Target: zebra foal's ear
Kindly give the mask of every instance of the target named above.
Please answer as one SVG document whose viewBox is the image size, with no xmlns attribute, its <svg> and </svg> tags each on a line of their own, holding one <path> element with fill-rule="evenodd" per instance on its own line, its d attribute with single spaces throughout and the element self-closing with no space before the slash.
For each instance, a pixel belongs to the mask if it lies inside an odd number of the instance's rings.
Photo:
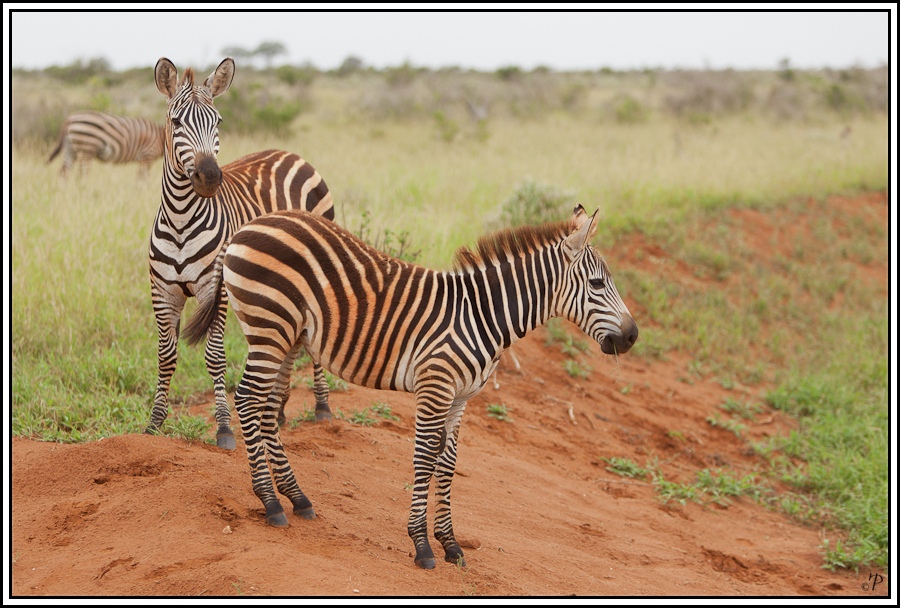
<svg viewBox="0 0 900 608">
<path fill-rule="evenodd" d="M 212 97 L 216 97 L 227 91 L 231 84 L 235 73 L 235 65 L 234 60 L 230 57 L 226 57 L 204 82 L 205 86 L 210 89 Z"/>
<path fill-rule="evenodd" d="M 158 89 L 167 99 L 171 99 L 175 93 L 177 81 L 177 70 L 173 63 L 165 57 L 161 57 L 156 64 L 154 74 L 155 82 Z"/>
<path fill-rule="evenodd" d="M 592 216 L 587 216 L 582 205 L 578 204 L 574 210 L 572 219 L 573 225 L 573 229 L 569 236 L 564 240 L 564 250 L 570 259 L 574 259 L 587 245 L 597 232 L 599 209 L 595 211 Z"/>
</svg>

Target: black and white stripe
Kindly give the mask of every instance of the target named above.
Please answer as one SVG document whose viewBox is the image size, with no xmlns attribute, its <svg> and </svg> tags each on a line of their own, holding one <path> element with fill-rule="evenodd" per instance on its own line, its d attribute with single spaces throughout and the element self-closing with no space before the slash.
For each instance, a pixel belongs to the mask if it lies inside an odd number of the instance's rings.
<svg viewBox="0 0 900 608">
<path fill-rule="evenodd" d="M 433 569 L 435 560 L 427 539 L 426 510 L 431 477 L 435 478 L 436 511 L 433 532 L 444 548 L 446 561 L 459 562 L 463 554 L 454 537 L 450 514 L 450 490 L 456 462 L 458 426 L 468 400 L 479 392 L 496 367 L 502 351 L 553 316 L 562 316 L 579 325 L 607 354 L 626 353 L 637 340 L 638 329 L 616 289 L 606 263 L 589 242 L 597 230 L 597 212 L 589 218 L 579 204 L 570 221 L 504 231 L 481 239 L 476 250 L 462 249 L 457 254 L 455 272 L 437 272 L 395 259 L 375 250 L 339 226 L 307 213 L 292 211 L 274 213 L 249 222 L 235 234 L 218 259 L 210 293 L 221 296 L 223 285 L 250 345 L 246 369 L 234 397 L 250 462 L 253 489 L 265 506 L 267 522 L 278 527 L 288 525 L 268 468 L 273 471 L 276 489 L 291 500 L 295 514 L 314 518 L 311 503 L 297 484 L 276 431 L 276 414 L 288 385 L 293 362 L 302 346 L 321 365 L 344 380 L 367 387 L 415 393 L 417 406 L 413 494 L 407 530 L 416 547 L 416 565 Z M 185 328 L 188 341 L 203 337 L 217 303 L 210 297 Z"/>
<path fill-rule="evenodd" d="M 150 422 L 145 432 L 156 433 L 167 417 L 170 382 L 176 367 L 180 317 L 187 298 L 195 295 L 203 305 L 203 297 L 213 297 L 203 289 L 213 278 L 213 261 L 236 229 L 251 219 L 274 211 L 295 208 L 312 212 L 330 220 L 334 215 L 331 193 L 320 174 L 298 155 L 280 150 L 268 150 L 248 155 L 222 167 L 218 165 L 220 115 L 212 101 L 227 90 L 232 82 L 235 67 L 232 58 L 225 58 L 204 83 L 194 83 L 194 71 L 188 67 L 179 82 L 176 68 L 167 58 L 160 58 L 155 69 L 156 84 L 168 101 L 165 130 L 165 147 L 161 202 L 151 233 L 149 254 L 152 301 L 158 329 L 158 380 Z M 205 357 L 207 368 L 214 381 L 218 446 L 228 449 L 235 449 L 224 379 L 226 366 L 223 341 L 227 301 L 221 297 L 210 320 Z M 329 419 L 331 415 L 327 403 L 327 387 L 322 369 L 316 366 L 317 419 Z"/>
<path fill-rule="evenodd" d="M 108 163 L 140 163 L 139 170 L 141 174 L 146 174 L 152 162 L 163 155 L 164 147 L 164 126 L 144 118 L 118 116 L 96 111 L 81 111 L 69 115 L 64 122 L 56 147 L 46 162 L 52 162 L 62 151 L 63 161 L 61 172 L 64 176 L 76 161 L 86 163 L 95 158 Z"/>
</svg>

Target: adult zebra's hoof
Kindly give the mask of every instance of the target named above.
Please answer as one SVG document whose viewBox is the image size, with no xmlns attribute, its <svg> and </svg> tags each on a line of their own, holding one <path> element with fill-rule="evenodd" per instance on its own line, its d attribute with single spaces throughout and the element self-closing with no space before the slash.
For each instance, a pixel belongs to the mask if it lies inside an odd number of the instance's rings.
<svg viewBox="0 0 900 608">
<path fill-rule="evenodd" d="M 304 519 L 311 520 L 316 519 L 316 515 L 312 507 L 308 507 L 300 509 L 294 509 L 294 514 Z"/>
<path fill-rule="evenodd" d="M 227 450 L 236 450 L 236 442 L 232 430 L 227 427 L 220 427 L 217 432 L 216 438 L 217 442 L 217 447 Z"/>
<path fill-rule="evenodd" d="M 315 412 L 315 418 L 316 422 L 324 422 L 332 420 L 332 414 L 330 410 L 327 405 L 321 408 L 317 405 Z"/>
</svg>

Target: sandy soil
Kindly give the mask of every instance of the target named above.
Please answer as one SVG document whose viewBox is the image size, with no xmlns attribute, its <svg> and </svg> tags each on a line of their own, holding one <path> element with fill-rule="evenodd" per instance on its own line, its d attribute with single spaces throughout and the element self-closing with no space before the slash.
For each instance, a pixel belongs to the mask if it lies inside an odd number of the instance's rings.
<svg viewBox="0 0 900 608">
<path fill-rule="evenodd" d="M 118 436 L 87 444 L 63 445 L 16 438 L 12 440 L 11 593 L 13 597 L 67 596 L 689 596 L 886 596 L 888 587 L 869 588 L 871 569 L 832 572 L 822 567 L 822 530 L 795 521 L 750 499 L 737 497 L 729 505 L 661 502 L 651 483 L 610 473 L 603 458 L 628 458 L 641 465 L 656 457 L 667 479 L 692 483 L 698 470 L 729 467 L 739 475 L 763 469 L 747 442 L 788 433 L 797 422 L 769 408 L 747 424 L 743 439 L 706 421 L 726 399 L 758 399 L 764 387 L 731 387 L 688 374 L 689 353 L 674 353 L 657 362 L 626 354 L 616 362 L 593 345 L 588 356 L 594 371 L 587 380 L 572 378 L 561 367 L 566 357 L 541 328 L 513 348 L 521 369 L 505 354 L 495 380 L 469 404 L 462 422 L 457 475 L 453 487 L 454 528 L 466 554 L 467 568 L 443 562 L 440 544 L 431 540 L 439 565 L 428 572 L 414 566 L 406 525 L 412 477 L 414 402 L 412 395 L 358 388 L 332 393 L 331 408 L 348 414 L 379 402 L 388 404 L 396 418 L 361 427 L 340 419 L 326 424 L 303 423 L 281 433 L 293 467 L 319 518 L 311 522 L 293 517 L 287 530 L 265 526 L 261 505 L 251 490 L 245 451 L 225 452 L 204 443 L 140 435 Z M 853 200 L 834 198 L 826 204 L 840 222 L 856 216 L 883 221 L 886 259 L 860 264 L 860 280 L 875 281 L 887 290 L 887 196 L 883 192 Z M 657 265 L 690 281 L 701 281 L 657 246 L 646 245 L 637 235 L 628 255 L 605 253 L 612 267 Z M 759 246 L 760 255 L 773 255 L 774 234 L 786 229 L 774 214 L 736 210 L 747 246 Z M 312 393 L 301 383 L 293 389 L 287 412 L 289 419 L 314 404 Z M 180 408 L 211 417 L 212 397 Z M 488 404 L 506 404 L 510 421 L 502 421 L 488 415 Z M 626 299 L 639 325 L 649 323 L 635 304 Z M 792 225 L 795 239 L 803 237 L 803 225 Z"/>
</svg>

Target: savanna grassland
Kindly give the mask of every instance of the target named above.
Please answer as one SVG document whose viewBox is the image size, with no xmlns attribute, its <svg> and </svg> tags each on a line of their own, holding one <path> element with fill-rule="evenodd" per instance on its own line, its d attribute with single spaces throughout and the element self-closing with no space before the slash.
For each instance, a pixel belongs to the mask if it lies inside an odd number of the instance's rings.
<svg viewBox="0 0 900 608">
<path fill-rule="evenodd" d="M 302 66 L 257 70 L 238 67 L 233 87 L 215 102 L 222 114 L 220 163 L 259 149 L 278 147 L 299 153 L 323 175 L 334 196 L 337 221 L 392 254 L 435 268 L 449 268 L 454 250 L 495 227 L 567 217 L 576 202 L 601 210 L 602 228 L 596 244 L 610 262 L 619 288 L 641 327 L 641 338 L 629 355 L 649 364 L 679 360 L 684 384 L 702 381 L 746 389 L 705 422 L 726 431 L 765 463 L 750 477 L 719 471 L 733 495 L 754 496 L 768 507 L 822 528 L 821 557 L 826 568 L 886 567 L 888 560 L 888 333 L 886 280 L 860 281 L 859 268 L 887 260 L 886 225 L 878 213 L 836 217 L 824 201 L 835 194 L 850 198 L 888 190 L 887 70 L 770 71 L 525 72 L 513 67 L 490 73 L 400 67 L 378 71 L 350 65 L 329 73 Z M 94 163 L 63 180 L 46 160 L 65 116 L 73 110 L 92 109 L 163 120 L 165 101 L 153 84 L 152 68 L 112 73 L 100 62 L 12 74 L 12 435 L 44 441 L 79 444 L 142 431 L 147 422 L 156 376 L 156 329 L 149 297 L 148 234 L 158 205 L 161 161 L 142 179 L 135 167 Z M 645 462 L 610 458 L 607 470 L 622 477 L 655 480 L 655 492 L 688 503 L 718 482 L 707 477 L 692 485 L 667 483 L 649 455 Z M 184 406 L 203 401 L 211 386 L 200 349 L 181 346 L 171 397 Z M 210 441 L 210 417 L 175 410 L 164 428 L 167 435 L 190 441 Z M 781 413 L 797 422 L 789 433 L 753 442 L 740 427 L 765 410 Z M 230 312 L 226 340 L 228 391 L 235 389 L 247 348 Z M 751 219 L 778 217 L 761 248 L 736 237 Z M 591 372 L 577 356 L 578 341 L 549 329 L 550 337 L 570 350 L 569 377 Z M 680 273 L 668 273 L 646 263 L 653 251 L 665 251 Z M 792 228 L 802 225 L 813 240 L 795 238 Z M 204 76 L 215 66 L 194 66 Z"/>
</svg>

